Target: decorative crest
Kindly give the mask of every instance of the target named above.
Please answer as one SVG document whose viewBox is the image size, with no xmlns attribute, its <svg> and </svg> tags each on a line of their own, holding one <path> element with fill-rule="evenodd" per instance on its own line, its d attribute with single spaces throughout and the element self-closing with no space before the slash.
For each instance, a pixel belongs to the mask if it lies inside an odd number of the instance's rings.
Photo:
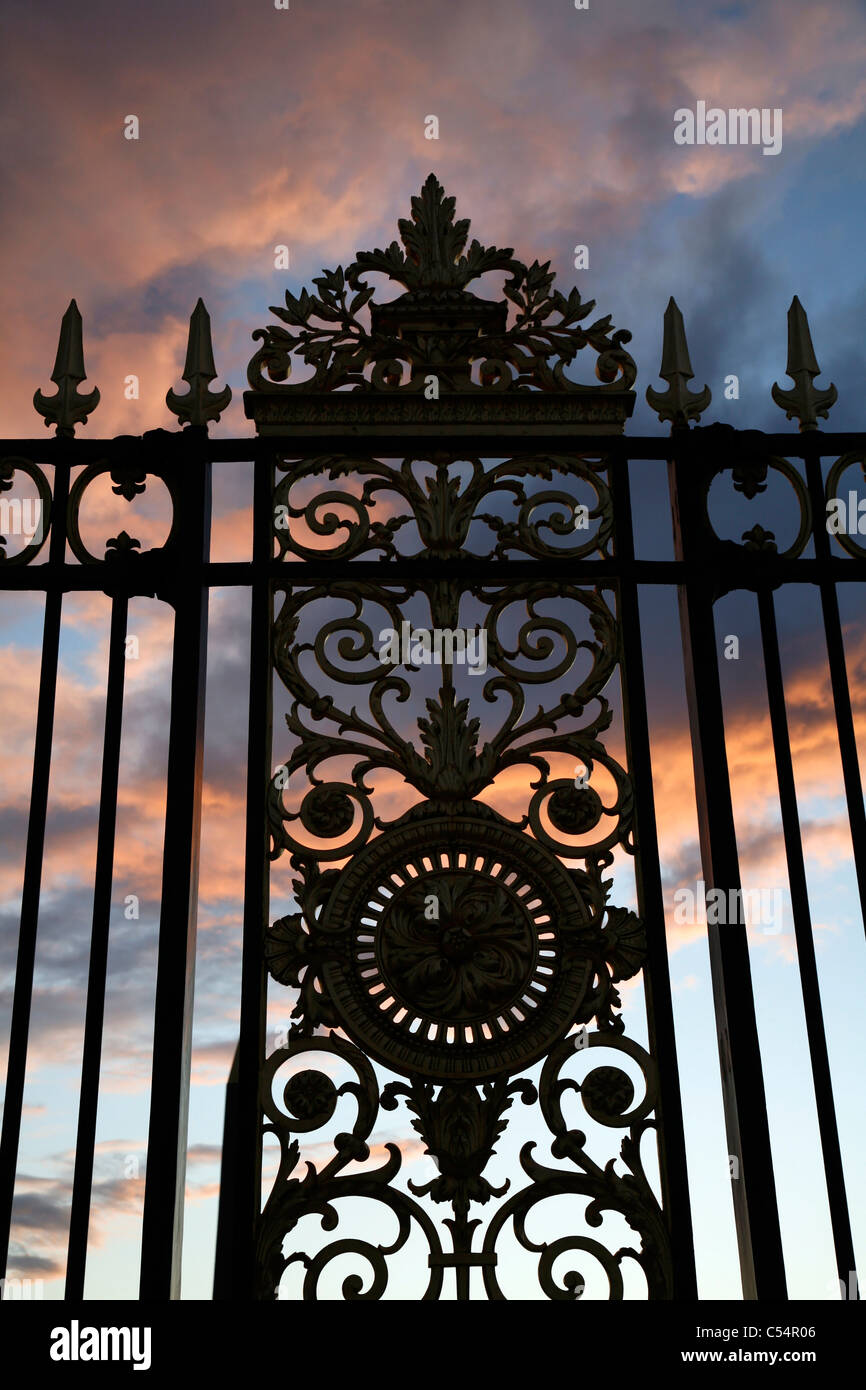
<svg viewBox="0 0 866 1390">
<path fill-rule="evenodd" d="M 271 312 L 288 327 L 257 328 L 252 337 L 263 344 L 249 363 L 245 409 L 262 433 L 281 433 L 289 426 L 329 428 L 343 422 L 355 429 L 406 426 L 434 431 L 443 426 L 491 427 L 536 426 L 545 430 L 619 432 L 633 409 L 636 367 L 624 346 L 631 333 L 614 329 L 609 315 L 582 326 L 596 305 L 574 288 L 566 296 L 554 288 L 549 262 L 527 265 L 514 258 L 512 248 L 485 247 L 474 239 L 466 250 L 470 221 L 454 218 L 455 204 L 432 173 L 412 203 L 412 218 L 398 221 L 403 248 L 394 240 L 386 250 L 360 251 L 348 269 L 325 270 L 314 282 L 319 294 L 285 292 L 285 307 L 272 306 Z M 500 301 L 481 298 L 465 289 L 468 283 L 495 269 L 509 272 Z M 385 304 L 373 303 L 374 290 L 362 277 L 369 272 L 383 273 L 406 288 L 406 292 Z M 586 346 L 596 351 L 595 384 L 580 384 L 564 372 Z M 312 366 L 314 375 L 294 385 L 288 382 L 294 358 Z M 325 417 L 321 393 L 330 393 Z M 369 328 L 359 315 L 369 310 Z M 516 311 L 509 326 L 509 301 Z"/>
<path fill-rule="evenodd" d="M 218 421 L 221 413 L 231 401 L 232 393 L 228 386 L 221 392 L 212 393 L 208 390 L 209 384 L 217 375 L 213 353 L 210 317 L 200 297 L 190 318 L 187 351 L 183 379 L 189 384 L 190 390 L 185 396 L 180 396 L 170 389 L 165 398 L 170 410 L 178 416 L 180 423 L 206 427 L 208 420 Z"/>
<path fill-rule="evenodd" d="M 46 427 L 55 422 L 57 436 L 73 437 L 75 423 L 86 423 L 88 415 L 94 411 L 101 399 L 97 388 L 86 395 L 79 394 L 77 387 L 86 377 L 83 356 L 83 335 L 82 318 L 75 300 L 72 299 L 62 319 L 55 364 L 51 379 L 59 387 L 54 397 L 46 397 L 39 389 L 35 392 L 33 402 L 35 409 L 44 416 Z"/>
<path fill-rule="evenodd" d="M 786 418 L 798 417 L 800 432 L 818 429 L 818 417 L 827 418 L 829 409 L 837 401 L 838 391 L 832 383 L 827 390 L 816 390 L 812 381 L 821 371 L 814 352 L 807 316 L 798 297 L 794 296 L 788 312 L 788 354 L 786 372 L 795 382 L 794 390 L 782 390 L 776 382 L 771 388 L 772 398 L 778 406 L 786 411 Z"/>
<path fill-rule="evenodd" d="M 664 394 L 647 387 L 646 400 L 662 421 L 671 420 L 672 429 L 688 427 L 689 419 L 699 420 L 701 412 L 707 409 L 711 401 L 711 392 L 706 384 L 701 392 L 691 392 L 687 384 L 694 376 L 688 350 L 683 317 L 672 296 L 664 314 L 663 345 L 662 360 L 659 374 L 669 385 Z"/>
</svg>

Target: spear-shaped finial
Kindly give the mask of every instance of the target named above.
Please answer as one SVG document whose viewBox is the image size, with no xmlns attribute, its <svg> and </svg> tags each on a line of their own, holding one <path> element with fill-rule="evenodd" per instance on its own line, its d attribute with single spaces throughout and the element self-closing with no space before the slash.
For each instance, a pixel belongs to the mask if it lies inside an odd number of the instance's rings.
<svg viewBox="0 0 866 1390">
<path fill-rule="evenodd" d="M 838 393 L 833 383 L 826 391 L 816 390 L 812 380 L 821 372 L 814 351 L 807 316 L 799 299 L 795 294 L 788 312 L 788 352 L 786 372 L 796 384 L 793 390 L 785 391 L 776 383 L 771 387 L 773 401 L 786 412 L 786 418 L 798 417 L 800 432 L 818 429 L 817 417 L 827 418 L 829 409 L 837 401 Z"/>
<path fill-rule="evenodd" d="M 712 398 L 710 389 L 706 384 L 701 392 L 691 392 L 686 385 L 694 376 L 690 360 L 683 319 L 675 300 L 671 296 L 664 317 L 662 361 L 659 374 L 669 385 L 664 394 L 647 387 L 646 399 L 661 420 L 671 420 L 673 429 L 687 427 L 690 418 L 700 420 L 700 413 L 708 408 Z"/>
<path fill-rule="evenodd" d="M 218 421 L 221 413 L 228 405 L 232 397 L 231 388 L 227 386 L 222 392 L 212 393 L 208 390 L 209 383 L 217 376 L 213 353 L 210 317 L 200 297 L 190 318 L 187 350 L 183 379 L 189 384 L 190 390 L 185 396 L 179 396 L 171 389 L 167 392 L 166 402 L 170 410 L 177 415 L 181 424 L 205 427 L 209 420 Z"/>
<path fill-rule="evenodd" d="M 86 376 L 83 357 L 83 338 L 82 317 L 73 298 L 62 318 L 55 364 L 51 379 L 59 388 L 54 396 L 48 398 L 38 389 L 33 398 L 34 408 L 44 416 L 46 427 L 55 422 L 57 436 L 73 437 L 75 423 L 84 423 L 99 403 L 100 393 L 96 388 L 87 395 L 80 395 L 76 387 Z"/>
</svg>

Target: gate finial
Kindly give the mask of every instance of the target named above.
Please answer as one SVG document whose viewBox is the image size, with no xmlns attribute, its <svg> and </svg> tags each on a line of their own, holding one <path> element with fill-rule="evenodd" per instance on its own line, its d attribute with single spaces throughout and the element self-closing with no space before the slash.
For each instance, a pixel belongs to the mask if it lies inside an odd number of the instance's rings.
<svg viewBox="0 0 866 1390">
<path fill-rule="evenodd" d="M 672 429 L 688 428 L 689 418 L 699 420 L 701 412 L 707 409 L 712 399 L 712 393 L 706 384 L 701 392 L 691 392 L 686 384 L 695 376 L 690 361 L 683 319 L 675 300 L 671 297 L 664 314 L 663 344 L 662 359 L 659 375 L 669 383 L 667 391 L 660 393 L 648 386 L 645 398 L 662 421 L 667 419 L 672 422 Z"/>
<path fill-rule="evenodd" d="M 190 318 L 187 350 L 183 378 L 191 389 L 183 396 L 179 396 L 171 388 L 166 395 L 167 407 L 178 416 L 180 423 L 206 427 L 208 420 L 219 421 L 221 412 L 230 404 L 232 396 L 231 388 L 227 385 L 223 391 L 210 393 L 208 385 L 217 375 L 213 353 L 210 317 L 200 296 Z"/>
<path fill-rule="evenodd" d="M 46 397 L 40 389 L 34 393 L 33 402 L 35 409 L 44 416 L 46 427 L 55 422 L 57 436 L 73 437 L 75 423 L 84 423 L 99 403 L 100 394 L 97 388 L 84 396 L 77 391 L 78 384 L 86 378 L 83 356 L 83 337 L 82 318 L 76 302 L 73 298 L 62 318 L 55 364 L 51 379 L 59 388 L 54 396 Z"/>
<path fill-rule="evenodd" d="M 795 294 L 788 312 L 788 352 L 786 372 L 796 383 L 792 390 L 782 390 L 776 382 L 771 389 L 773 401 L 785 411 L 787 420 L 795 416 L 799 419 L 799 430 L 803 432 L 818 429 L 817 417 L 827 418 L 829 409 L 837 401 L 838 393 L 833 383 L 826 391 L 818 390 L 813 386 L 813 379 L 821 371 L 814 352 L 807 316 L 799 299 Z"/>
</svg>

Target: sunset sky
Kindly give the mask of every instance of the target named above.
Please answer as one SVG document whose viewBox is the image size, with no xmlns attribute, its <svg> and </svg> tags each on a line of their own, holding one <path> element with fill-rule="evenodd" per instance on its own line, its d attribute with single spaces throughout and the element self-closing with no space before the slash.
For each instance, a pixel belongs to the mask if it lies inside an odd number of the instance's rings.
<svg viewBox="0 0 866 1390">
<path fill-rule="evenodd" d="M 87 382 L 103 399 L 80 436 L 100 438 L 177 426 L 164 401 L 183 369 L 188 317 L 200 295 L 211 313 L 217 369 L 235 396 L 212 435 L 252 436 L 241 402 L 253 330 L 271 321 L 267 307 L 363 249 L 387 245 L 431 169 L 484 245 L 512 246 L 521 261 L 550 260 L 563 292 L 573 285 L 631 332 L 638 373 L 630 434 L 666 433 L 643 396 L 658 380 L 663 312 L 672 294 L 684 315 L 695 381 L 712 387 L 714 401 L 702 420 L 767 430 L 793 429 L 769 395 L 774 381 L 786 387 L 786 312 L 795 293 L 807 309 L 821 377 L 840 391 L 824 430 L 863 430 L 866 184 L 866 2 L 693 4 L 680 0 L 595 0 L 582 12 L 568 0 L 308 0 L 136 5 L 127 0 L 49 8 L 8 0 L 3 26 L 2 141 L 0 434 L 18 439 L 45 435 L 31 397 L 49 387 L 61 315 L 74 296 L 83 316 Z M 110 605 L 101 593 L 65 598 L 46 865 L 10 1273 L 44 1280 L 46 1297 L 62 1297 L 87 968 Z M 136 1298 L 148 1110 L 172 627 L 169 608 L 137 598 L 129 610 L 141 657 L 128 663 L 111 945 L 87 1296 Z M 247 595 L 220 588 L 211 597 L 202 861 L 183 1293 L 188 1299 L 211 1296 L 224 1087 L 237 1039 L 248 659 Z M 701 878 L 675 591 L 641 592 L 658 812 L 701 1297 L 740 1298 L 705 931 L 673 923 L 673 892 Z M 866 963 L 817 593 L 804 584 L 778 596 L 777 607 L 817 952 L 856 1248 L 866 1253 L 862 1060 L 866 1050 Z M 838 1297 L 788 896 L 782 933 L 751 932 L 751 955 L 791 1298 Z M 9 1029 L 31 771 L 43 606 L 38 595 L 0 594 L 0 717 L 6 740 L 0 780 L 0 1037 Z M 732 595 L 717 606 L 718 633 L 739 635 L 741 660 L 722 664 L 744 887 L 787 886 L 754 598 Z M 784 141 L 777 157 L 753 147 L 677 146 L 673 113 L 696 105 L 782 109 Z M 216 464 L 213 559 L 249 556 L 251 467 Z M 658 559 L 673 555 L 664 465 L 631 464 L 639 554 Z M 840 593 L 858 738 L 866 753 L 866 622 L 853 584 Z M 128 511 L 107 487 L 93 490 L 83 532 L 97 540 Z M 762 501 L 714 512 L 739 537 L 741 516 L 785 532 L 772 487 Z M 407 1127 L 388 1115 L 376 1141 L 399 1138 L 416 1182 L 436 1171 Z M 513 1174 L 517 1141 L 534 1136 L 518 1106 L 493 1171 Z M 628 1033 L 646 1033 L 640 982 L 623 990 Z M 161 541 L 156 483 L 134 513 L 148 518 L 135 534 Z M 276 864 L 272 915 L 287 910 L 289 870 Z M 289 1011 L 271 987 L 271 1040 Z M 618 864 L 616 902 L 629 900 L 629 866 Z M 140 897 L 140 921 L 123 919 L 125 895 Z M 274 270 L 275 246 L 289 246 L 290 270 Z M 574 270 L 575 245 L 589 246 L 589 269 Z M 739 376 L 739 400 L 724 399 L 724 378 Z M 140 139 L 123 138 L 127 116 L 139 117 Z M 424 138 L 427 116 L 439 117 L 439 140 Z M 138 401 L 123 394 L 130 373 L 141 382 Z"/>
</svg>

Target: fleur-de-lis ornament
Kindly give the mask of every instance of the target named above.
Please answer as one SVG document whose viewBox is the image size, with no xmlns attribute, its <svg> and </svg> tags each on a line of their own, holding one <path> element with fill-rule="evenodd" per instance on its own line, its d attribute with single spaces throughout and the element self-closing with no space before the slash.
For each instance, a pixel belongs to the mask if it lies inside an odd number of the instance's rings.
<svg viewBox="0 0 866 1390">
<path fill-rule="evenodd" d="M 788 312 L 788 353 L 786 373 L 795 383 L 793 390 L 782 390 L 776 382 L 771 389 L 773 401 L 786 412 L 786 418 L 798 417 L 800 432 L 818 429 L 818 416 L 827 419 L 829 408 L 837 401 L 838 391 L 832 383 L 827 390 L 817 390 L 812 381 L 821 371 L 814 352 L 807 316 L 798 297 L 794 296 Z"/>
<path fill-rule="evenodd" d="M 213 353 L 210 317 L 200 297 L 190 318 L 187 349 L 183 380 L 189 384 L 190 391 L 181 397 L 170 389 L 165 397 L 168 408 L 177 415 L 181 424 L 204 426 L 211 420 L 218 421 L 221 413 L 230 403 L 232 396 L 231 388 L 227 386 L 220 392 L 210 392 L 208 386 L 217 375 Z"/>
<path fill-rule="evenodd" d="M 688 427 L 689 419 L 700 420 L 700 414 L 710 406 L 712 395 L 708 385 L 699 392 L 690 391 L 687 384 L 694 376 L 690 360 L 682 315 L 672 296 L 664 314 L 662 361 L 659 374 L 668 384 L 668 389 L 662 394 L 649 387 L 646 392 L 646 399 L 661 420 L 671 420 L 672 429 Z"/>
<path fill-rule="evenodd" d="M 39 389 L 34 394 L 33 403 L 36 410 L 45 417 L 46 427 L 55 424 L 57 436 L 73 437 L 75 423 L 84 423 L 99 403 L 100 395 L 98 388 L 83 396 L 76 388 L 86 377 L 83 356 L 83 341 L 82 318 L 75 300 L 72 299 L 62 319 L 55 363 L 51 379 L 59 388 L 54 396 L 48 398 Z"/>
</svg>

